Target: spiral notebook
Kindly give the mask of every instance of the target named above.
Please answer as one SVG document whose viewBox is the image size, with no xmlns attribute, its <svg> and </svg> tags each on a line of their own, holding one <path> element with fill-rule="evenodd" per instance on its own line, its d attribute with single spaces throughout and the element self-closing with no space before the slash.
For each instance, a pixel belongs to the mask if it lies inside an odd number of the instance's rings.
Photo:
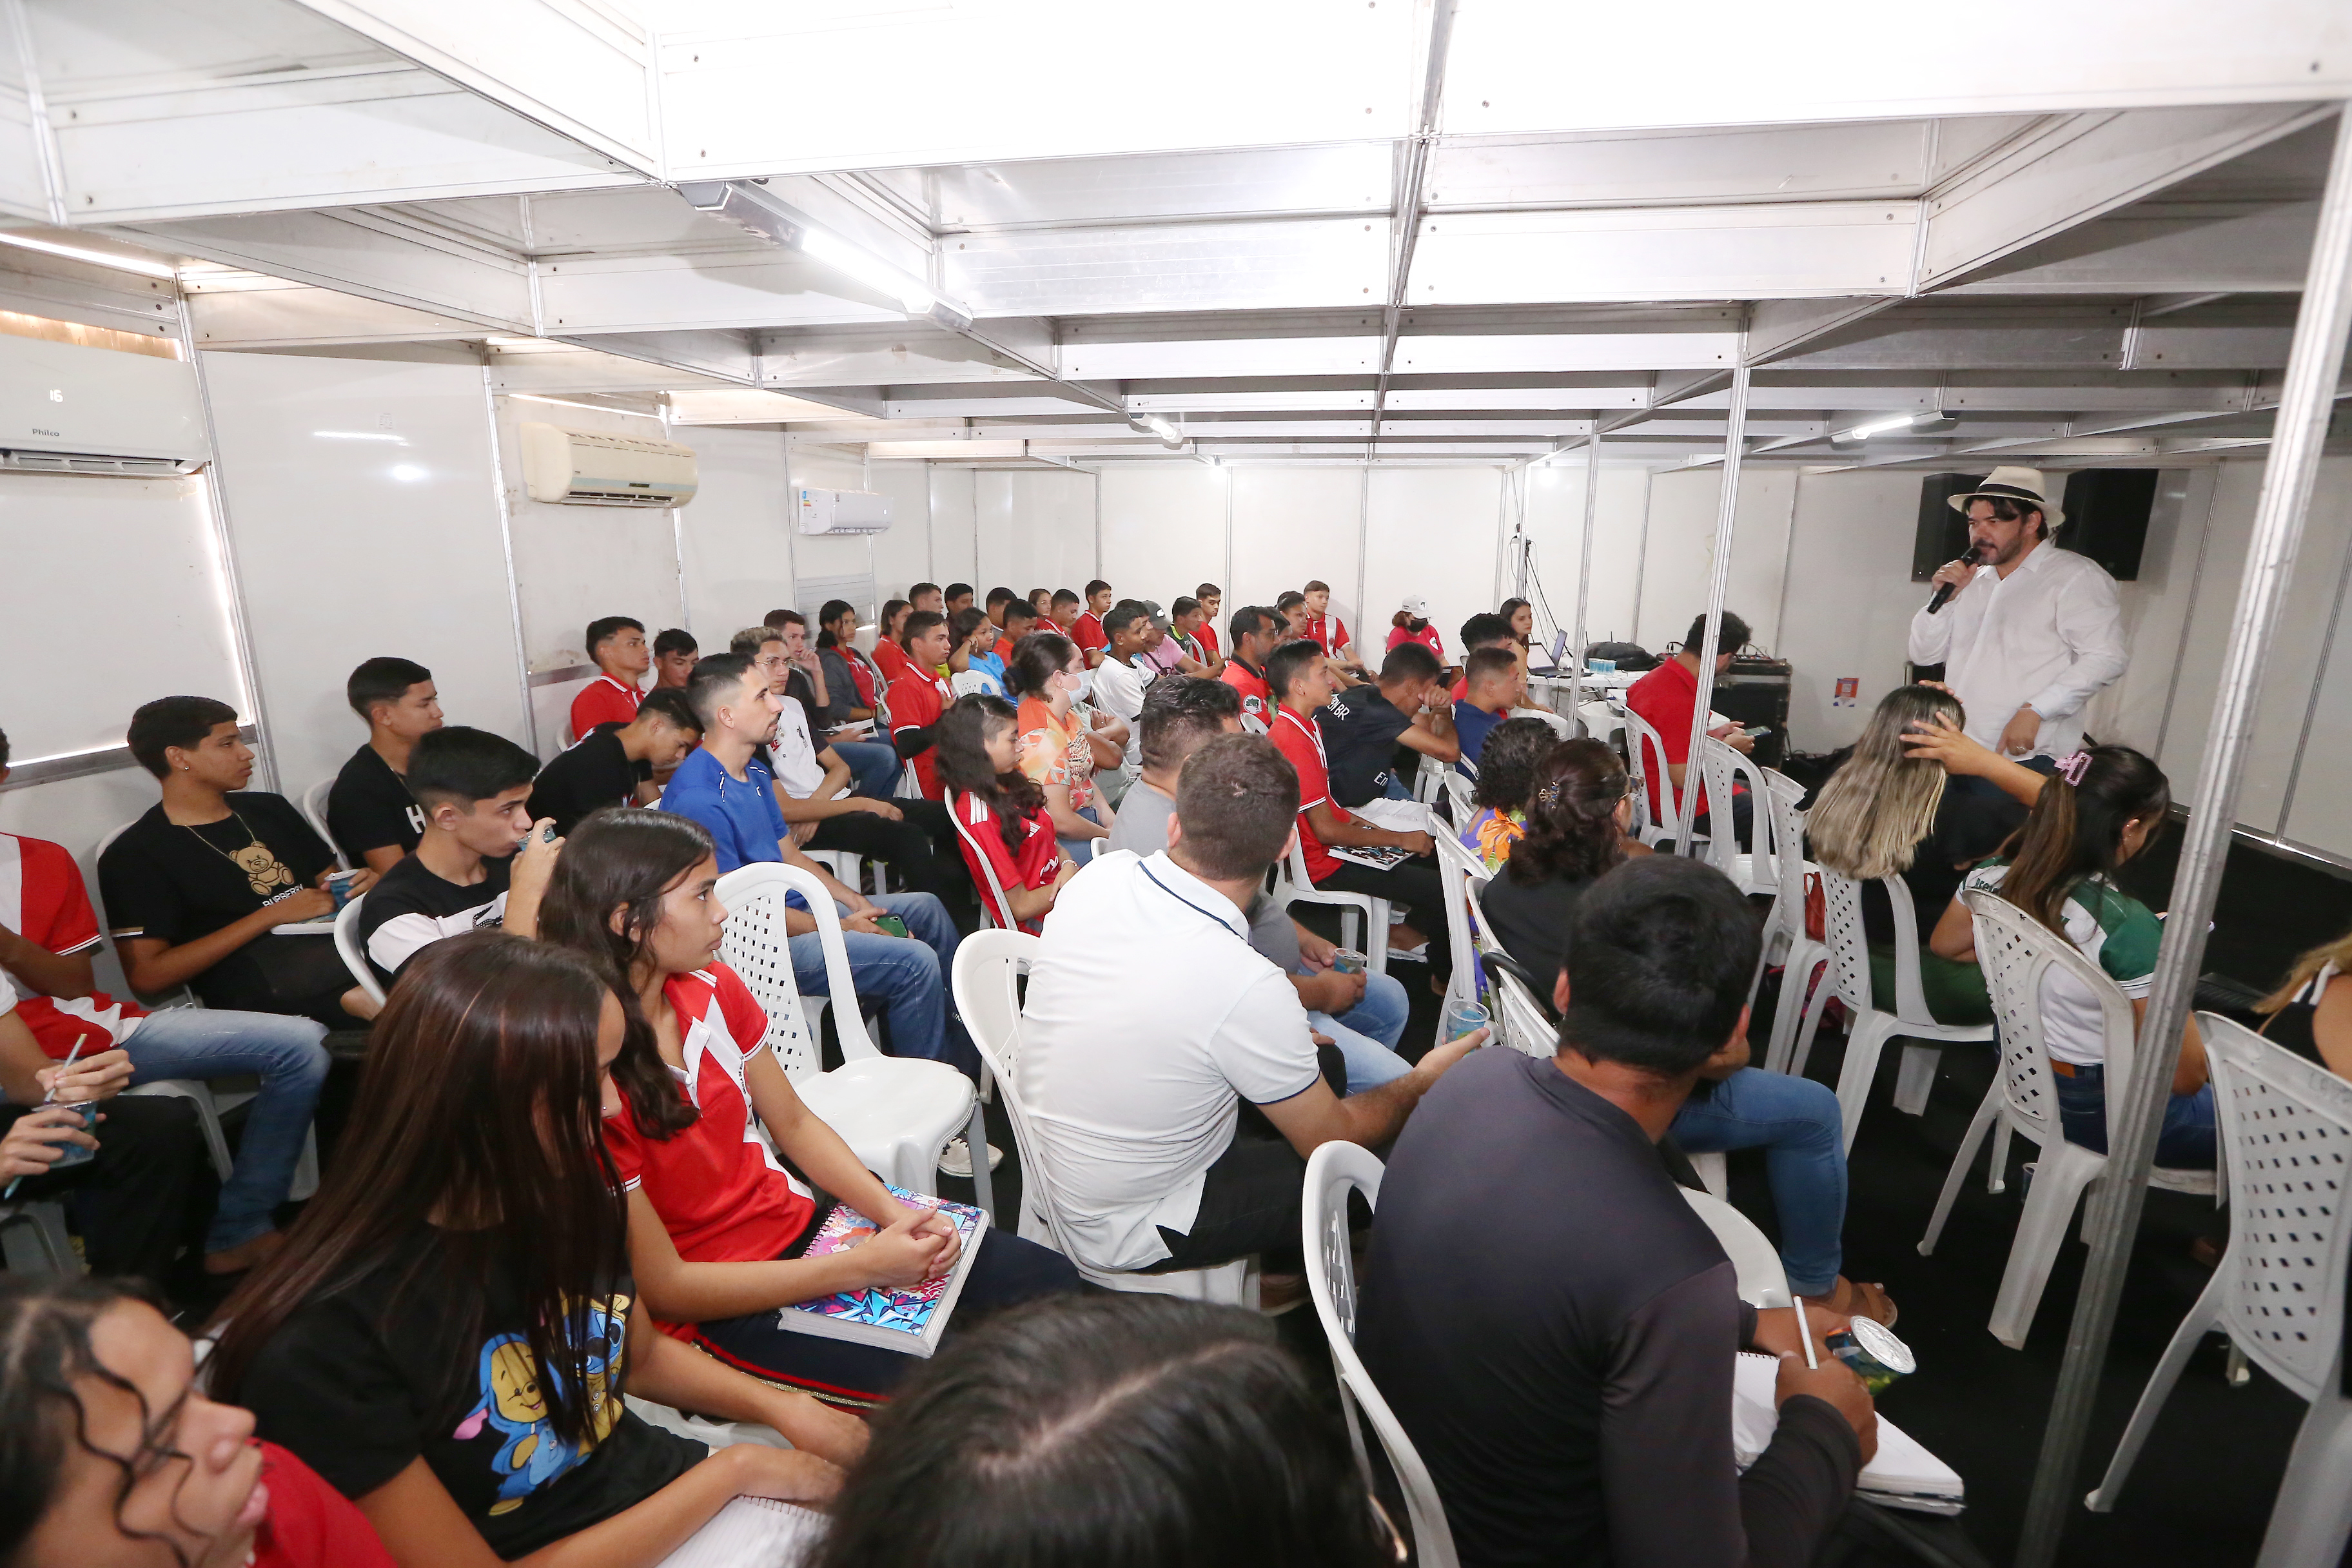
<svg viewBox="0 0 2352 1568">
<path fill-rule="evenodd" d="M 962 1244 L 957 1261 L 946 1276 L 899 1290 L 876 1289 L 832 1295 L 782 1308 L 777 1320 L 781 1329 L 867 1344 L 924 1357 L 932 1354 L 967 1278 L 988 1219 L 983 1210 L 891 1186 L 889 1190 L 901 1203 L 939 1210 L 955 1225 Z M 877 1234 L 876 1222 L 845 1204 L 835 1206 L 803 1255 L 809 1259 L 845 1250 Z"/>
<path fill-rule="evenodd" d="M 659 1564 L 657 1568 L 794 1568 L 813 1559 L 825 1531 L 826 1521 L 824 1515 L 792 1503 L 739 1495 Z"/>
<path fill-rule="evenodd" d="M 1877 1424 L 1877 1452 L 1857 1479 L 1856 1495 L 1883 1506 L 1955 1517 L 1965 1507 L 1962 1478 L 1881 1413 Z M 1738 1353 L 1732 1415 L 1735 1458 L 1743 1469 L 1769 1446 L 1779 1421 L 1774 1397 L 1779 1364 L 1777 1357 L 1751 1352 Z"/>
</svg>

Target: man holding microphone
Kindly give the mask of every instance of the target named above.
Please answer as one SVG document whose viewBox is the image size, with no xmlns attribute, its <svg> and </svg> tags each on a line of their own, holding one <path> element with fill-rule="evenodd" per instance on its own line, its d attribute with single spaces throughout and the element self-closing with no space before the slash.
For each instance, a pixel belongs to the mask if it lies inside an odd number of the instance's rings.
<svg viewBox="0 0 2352 1568">
<path fill-rule="evenodd" d="M 2041 471 L 2022 467 L 1996 468 L 1976 489 L 1949 499 L 1968 517 L 1970 553 L 1936 572 L 1936 594 L 1910 623 L 1907 655 L 1915 664 L 1945 664 L 1945 683 L 1966 708 L 1968 734 L 2000 755 L 2021 759 L 2063 757 L 2081 748 L 2081 710 L 2093 696 L 2123 671 L 2128 660 L 2115 583 L 2100 566 L 2084 555 L 2054 548 L 2050 536 L 2064 514 L 2046 500 Z"/>
</svg>

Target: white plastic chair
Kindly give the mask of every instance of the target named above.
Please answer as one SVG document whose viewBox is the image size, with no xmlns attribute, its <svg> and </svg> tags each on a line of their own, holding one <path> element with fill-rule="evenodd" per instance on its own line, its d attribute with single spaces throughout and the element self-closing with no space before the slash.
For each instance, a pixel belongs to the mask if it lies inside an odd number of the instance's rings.
<svg viewBox="0 0 2352 1568">
<path fill-rule="evenodd" d="M 1635 837 L 1653 847 L 1676 839 L 1680 819 L 1663 742 L 1656 731 L 1629 705 L 1622 710 L 1633 788 Z M 1654 810 L 1648 781 L 1654 777 L 1657 782 L 1657 805 Z M 1694 838 L 1695 845 L 1706 840 Z"/>
<path fill-rule="evenodd" d="M 1451 951 L 1457 955 L 1442 1005 L 1476 1001 L 1478 967 L 1471 959 L 1479 950 L 1468 892 L 1470 881 L 1487 879 L 1484 865 L 1473 852 L 1464 847 L 1454 832 L 1442 826 L 1433 836 L 1444 899 Z"/>
<path fill-rule="evenodd" d="M 1771 1070 L 1785 1071 L 1815 972 L 1830 961 L 1827 946 L 1809 936 L 1806 927 L 1806 878 L 1820 868 L 1803 858 L 1805 818 L 1800 808 L 1804 786 L 1777 771 L 1766 770 L 1766 795 L 1760 805 L 1771 814 L 1776 886 L 1773 904 L 1768 913 L 1758 970 L 1749 992 L 1752 1002 L 1765 969 L 1777 961 L 1783 966 L 1781 988 L 1769 1036 L 1765 1065 Z"/>
<path fill-rule="evenodd" d="M 1710 1182 L 1710 1193 L 1698 1193 L 1685 1187 L 1678 1189 L 1692 1209 L 1713 1231 L 1735 1268 L 1736 1291 L 1740 1300 L 1759 1309 L 1788 1308 L 1794 1304 L 1780 1256 L 1769 1238 L 1739 1211 L 1724 1199 Z"/>
<path fill-rule="evenodd" d="M 83 1265 L 73 1250 L 61 1204 L 51 1199 L 0 1204 L 0 1259 L 10 1273 L 20 1275 L 39 1273 L 77 1274 L 83 1272 Z"/>
<path fill-rule="evenodd" d="M 2064 1140 L 2043 1037 L 2041 997 L 2051 971 L 2060 971 L 2098 999 L 2103 1017 L 2105 1064 L 2110 1126 L 2116 1125 L 2119 1099 L 2130 1082 L 2137 1048 L 2133 1007 L 2113 981 L 2063 937 L 1990 890 L 1971 889 L 1961 896 L 1972 913 L 1979 963 L 1984 970 L 1999 1030 L 2001 1059 L 1994 1083 L 1970 1122 L 1917 1250 L 1929 1256 L 1985 1133 L 1995 1122 L 2039 1145 L 2041 1152 L 1989 1325 L 1995 1337 L 2013 1350 L 2021 1348 L 2078 1200 L 2103 1173 L 2107 1157 Z M 2149 1184 L 2168 1190 L 2210 1195 L 2218 1190 L 2212 1171 L 2152 1169 Z M 1996 1173 L 2006 1150 L 1996 1146 Z"/>
<path fill-rule="evenodd" d="M 1490 975 L 1490 984 L 1496 1001 L 1496 1020 L 1504 1042 L 1523 1054 L 1544 1060 L 1557 1054 L 1558 1030 L 1532 994 L 1516 976 L 1498 969 Z"/>
<path fill-rule="evenodd" d="M 979 1100 L 972 1081 L 948 1063 L 883 1055 L 866 1035 L 835 903 L 815 877 L 795 867 L 772 862 L 746 865 L 720 879 L 717 894 L 729 911 L 722 936 L 721 956 L 746 983 L 769 1016 L 766 1044 L 776 1054 L 802 1099 L 875 1173 L 910 1191 L 935 1194 L 939 1157 L 947 1142 L 961 1131 L 974 1152 L 973 1175 L 977 1205 L 995 1218 Z M 802 1007 L 789 947 L 785 895 L 801 892 L 817 923 L 844 1062 L 835 1071 L 822 1071 L 819 1038 Z"/>
<path fill-rule="evenodd" d="M 1766 803 L 1768 793 L 1764 771 L 1748 756 L 1713 736 L 1701 736 L 1701 769 L 1713 833 L 1707 843 L 1707 861 L 1730 878 L 1745 895 L 1777 893 L 1775 823 Z M 1742 774 L 1748 782 L 1751 808 L 1750 851 L 1740 851 L 1729 811 Z M 1725 817 L 1718 823 L 1713 819 L 1711 807 L 1717 801 L 1724 802 Z"/>
<path fill-rule="evenodd" d="M 946 803 L 961 843 L 969 848 L 968 864 L 979 869 L 985 884 L 985 893 L 980 901 L 981 929 L 1019 930 L 1018 922 L 1012 920 L 1010 900 L 986 852 L 973 838 L 973 831 L 965 820 L 955 795 L 951 792 Z"/>
<path fill-rule="evenodd" d="M 1622 716 L 1617 706 L 1605 699 L 1584 701 L 1579 708 L 1578 714 L 1586 735 L 1614 744 L 1624 729 Z"/>
<path fill-rule="evenodd" d="M 1376 1489 L 1376 1480 L 1363 1440 L 1359 1413 L 1370 1423 L 1402 1492 L 1412 1527 L 1415 1562 L 1423 1568 L 1456 1568 L 1458 1561 L 1437 1489 L 1414 1446 L 1380 1393 L 1353 1347 L 1358 1314 L 1348 1202 L 1350 1191 L 1361 1193 L 1368 1206 L 1375 1206 L 1385 1167 L 1375 1155 L 1350 1142 L 1329 1142 L 1319 1146 L 1308 1161 L 1302 1209 L 1302 1245 L 1310 1292 L 1332 1358 L 1350 1442 L 1368 1490 Z"/>
<path fill-rule="evenodd" d="M 366 895 L 352 897 L 336 915 L 332 939 L 339 953 L 357 985 L 381 1008 L 385 1003 L 386 994 L 361 945 L 358 937 L 359 911 Z"/>
<path fill-rule="evenodd" d="M 1827 997 L 1833 990 L 1847 1009 L 1851 1027 L 1837 1089 L 1842 1112 L 1843 1147 L 1850 1152 L 1885 1044 L 1892 1037 L 1908 1039 L 1895 1095 L 1895 1107 L 1910 1115 L 1922 1113 L 1943 1043 L 1987 1043 L 1995 1037 L 1990 1025 L 1944 1025 L 1935 1021 L 1925 1002 L 1918 961 L 1918 932 L 1907 885 L 1898 876 L 1879 879 L 1890 901 L 1895 941 L 1896 1011 L 1885 1012 L 1874 1005 L 1868 946 L 1864 932 L 1859 883 L 1822 866 L 1819 871 L 1825 892 L 1825 931 L 1834 984 L 1821 985 L 1807 1006 L 1790 1071 L 1801 1077 Z"/>
<path fill-rule="evenodd" d="M 1446 769 L 1443 780 L 1444 789 L 1454 814 L 1454 826 L 1457 830 L 1470 822 L 1479 809 L 1475 801 L 1475 764 L 1457 763 Z M 1466 774 L 1460 770 L 1467 765 L 1472 771 Z"/>
<path fill-rule="evenodd" d="M 2342 1323 L 2347 1290 L 2346 1170 L 2352 1150 L 2352 1085 L 2227 1019 L 2210 1013 L 2198 1015 L 2211 1074 L 2231 1213 L 2229 1240 L 2214 1275 L 2177 1331 L 2145 1389 L 2100 1486 L 2085 1500 L 2093 1511 L 2111 1511 L 2148 1432 L 2190 1354 L 2208 1332 L 2215 1332 L 2310 1405 L 2294 1442 L 2257 1561 L 2258 1568 L 2336 1563 L 2352 1531 L 2352 1401 L 2342 1392 Z"/>
<path fill-rule="evenodd" d="M 1023 1207 L 1016 1234 L 1065 1254 L 1087 1281 L 1111 1290 L 1162 1294 L 1219 1304 L 1256 1307 L 1259 1298 L 1259 1275 L 1255 1258 L 1236 1259 L 1213 1268 L 1150 1274 L 1101 1269 L 1087 1263 L 1068 1238 L 1040 1142 L 1016 1083 L 1021 1026 L 1016 981 L 1035 963 L 1043 950 L 1043 939 L 1020 931 L 983 931 L 964 939 L 959 947 L 951 979 L 957 1006 L 987 1068 L 997 1082 L 1001 1100 L 1013 1129 L 1023 1176 Z"/>
<path fill-rule="evenodd" d="M 1340 907 L 1343 945 L 1366 952 L 1370 971 L 1385 975 L 1388 968 L 1388 935 L 1391 920 L 1390 900 L 1368 895 L 1317 888 L 1308 874 L 1300 837 L 1293 836 L 1286 860 L 1277 863 L 1274 895 L 1285 908 L 1300 901 Z M 1360 940 L 1356 934 L 1360 919 L 1370 928 Z"/>
<path fill-rule="evenodd" d="M 345 869 L 351 868 L 351 859 L 337 842 L 329 827 L 326 814 L 327 800 L 335 781 L 332 777 L 315 783 L 303 792 L 299 803 L 301 815 L 334 854 L 339 867 Z"/>
</svg>

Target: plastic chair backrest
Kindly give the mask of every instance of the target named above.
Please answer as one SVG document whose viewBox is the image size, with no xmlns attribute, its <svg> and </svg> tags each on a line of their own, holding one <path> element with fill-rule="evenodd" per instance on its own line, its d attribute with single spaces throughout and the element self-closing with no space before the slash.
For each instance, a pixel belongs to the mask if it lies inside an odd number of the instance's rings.
<svg viewBox="0 0 2352 1568">
<path fill-rule="evenodd" d="M 1896 1015 L 1905 1023 L 1931 1025 L 1936 1022 L 1924 997 L 1916 905 L 1906 882 L 1899 875 L 1878 879 L 1888 900 L 1895 933 Z"/>
<path fill-rule="evenodd" d="M 945 803 L 964 851 L 968 867 L 977 870 L 986 884 L 981 910 L 983 929 L 1019 930 L 1018 922 L 1013 918 L 1009 900 L 995 872 L 991 859 L 974 837 L 974 829 L 967 823 L 960 805 L 961 796 L 955 792 L 948 792 Z"/>
<path fill-rule="evenodd" d="M 1302 1241 L 1310 1291 L 1334 1363 L 1351 1444 L 1369 1490 L 1376 1485 L 1358 1419 L 1359 1409 L 1370 1423 L 1404 1496 L 1412 1531 L 1416 1562 L 1425 1568 L 1454 1568 L 1458 1562 L 1439 1495 L 1423 1460 L 1362 1363 L 1354 1348 L 1357 1306 L 1349 1214 L 1350 1192 L 1361 1192 L 1369 1207 L 1376 1205 L 1384 1168 L 1377 1156 L 1351 1142 L 1334 1141 L 1319 1145 L 1307 1163 L 1302 1219 Z"/>
<path fill-rule="evenodd" d="M 1776 770 L 1765 769 L 1765 801 L 1772 819 L 1772 849 L 1777 898 L 1773 909 L 1773 917 L 1791 941 L 1805 939 L 1803 873 L 1805 869 L 1805 817 L 1801 806 L 1806 792 L 1803 785 Z"/>
<path fill-rule="evenodd" d="M 1460 977 L 1449 989 L 1449 996 L 1475 1000 L 1477 994 L 1476 975 L 1470 966 L 1477 949 L 1475 943 L 1475 928 L 1468 896 L 1468 882 L 1474 875 L 1484 879 L 1484 866 L 1475 854 L 1463 847 L 1454 834 L 1441 826 L 1433 835 L 1445 909 L 1449 940 Z"/>
<path fill-rule="evenodd" d="M 1763 774 L 1751 759 L 1726 742 L 1710 736 L 1701 736 L 1701 752 L 1706 800 L 1730 802 L 1737 792 L 1738 777 L 1744 773 L 1748 776 L 1751 805 L 1749 837 L 1753 851 L 1750 862 L 1750 883 L 1759 887 L 1776 886 L 1772 858 L 1776 847 L 1772 814 L 1762 806 L 1766 787 Z M 1737 857 L 1740 851 L 1732 820 L 1727 815 L 1719 824 L 1711 819 L 1707 861 L 1729 875 L 1735 871 Z"/>
<path fill-rule="evenodd" d="M 2198 1016 L 2210 1068 L 2231 1210 L 2230 1245 L 2236 1270 L 2221 1305 L 2232 1337 L 2263 1368 L 2308 1402 L 2326 1381 L 2340 1346 L 2347 1283 L 2345 1200 L 2352 1162 L 2352 1085 L 2227 1018 L 2208 1013 Z"/>
<path fill-rule="evenodd" d="M 987 1070 L 993 1078 L 1013 1134 L 1021 1163 L 1024 1205 L 1045 1219 L 1056 1248 L 1075 1261 L 1080 1255 L 1061 1227 L 1060 1214 L 1036 1135 L 1016 1080 L 1021 1024 L 1017 980 L 1033 968 L 1044 948 L 1041 938 L 1016 931 L 991 930 L 977 932 L 961 941 L 950 973 L 950 986 L 957 1008 Z"/>
<path fill-rule="evenodd" d="M 1616 707 L 1604 699 L 1586 701 L 1578 710 L 1585 733 L 1604 742 L 1612 742 L 1624 725 Z"/>
<path fill-rule="evenodd" d="M 2053 969 L 2062 971 L 2097 998 L 2102 1013 L 2105 1076 L 2110 1126 L 2119 1120 L 2120 1099 L 2129 1083 L 2136 1046 L 2135 1017 L 2129 1002 L 2112 981 L 2068 941 L 1990 889 L 1969 889 L 1960 896 L 1972 914 L 1977 959 L 1985 976 L 2000 1049 L 2004 1098 L 2010 1110 L 2033 1127 L 2043 1142 L 2062 1136 L 2043 1028 L 2042 997 Z"/>
<path fill-rule="evenodd" d="M 348 869 L 352 865 L 350 858 L 334 837 L 328 825 L 325 810 L 328 796 L 335 781 L 331 778 L 315 783 L 303 792 L 299 804 L 302 816 L 334 854 L 339 867 Z"/>
<path fill-rule="evenodd" d="M 1468 823 L 1480 808 L 1475 803 L 1475 774 L 1465 775 L 1456 768 L 1447 768 L 1444 779 L 1444 786 L 1454 811 L 1456 828 Z"/>
<path fill-rule="evenodd" d="M 1849 1010 L 1858 1015 L 1874 1005 L 1867 943 L 1858 882 L 1825 866 L 1820 868 L 1825 903 L 1824 933 L 1840 998 Z"/>
<path fill-rule="evenodd" d="M 972 694 L 993 695 L 1000 694 L 987 675 L 982 671 L 967 669 L 951 675 L 950 679 L 950 689 L 958 698 Z"/>
<path fill-rule="evenodd" d="M 741 977 L 770 1017 L 766 1040 L 790 1075 L 796 1078 L 822 1071 L 822 1042 L 802 1007 L 789 946 L 786 892 L 800 891 L 818 924 L 836 1030 L 845 1062 L 881 1055 L 866 1035 L 836 913 L 830 895 L 812 874 L 779 862 L 745 865 L 721 878 L 716 892 L 729 912 L 722 935 L 721 957 Z"/>
<path fill-rule="evenodd" d="M 1542 1060 L 1557 1053 L 1558 1031 L 1530 992 L 1516 976 L 1498 969 L 1489 977 L 1496 1001 L 1497 1020 L 1507 1043 L 1524 1054 Z"/>
<path fill-rule="evenodd" d="M 357 933 L 359 912 L 365 898 L 363 894 L 351 899 L 335 917 L 332 936 L 337 951 L 358 986 L 380 1007 L 386 1002 L 386 994 L 359 942 Z"/>
<path fill-rule="evenodd" d="M 1786 1308 L 1793 1304 L 1783 1265 L 1773 1245 L 1753 1223 L 1728 1203 L 1713 1195 L 1685 1187 L 1679 1190 L 1693 1210 L 1713 1231 L 1735 1268 L 1737 1293 L 1741 1300 L 1759 1309 Z"/>
<path fill-rule="evenodd" d="M 1679 828 L 1675 794 L 1662 741 L 1657 732 L 1629 704 L 1622 710 L 1627 736 L 1628 764 L 1633 784 L 1636 835 L 1644 836 L 1654 828 L 1671 837 Z M 1648 783 L 1653 776 L 1658 781 L 1655 810 Z"/>
</svg>

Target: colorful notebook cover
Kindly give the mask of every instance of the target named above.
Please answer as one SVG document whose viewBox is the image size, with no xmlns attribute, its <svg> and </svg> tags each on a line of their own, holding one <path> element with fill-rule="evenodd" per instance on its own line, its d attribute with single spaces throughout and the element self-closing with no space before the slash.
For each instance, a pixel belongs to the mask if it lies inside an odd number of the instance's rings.
<svg viewBox="0 0 2352 1568">
<path fill-rule="evenodd" d="M 781 1309 L 778 1324 L 784 1329 L 862 1342 L 928 1358 L 936 1347 L 967 1276 L 988 1219 L 982 1210 L 892 1186 L 888 1189 L 902 1204 L 936 1209 L 948 1216 L 956 1226 L 962 1244 L 957 1262 L 947 1275 L 903 1290 L 873 1289 L 858 1292 L 843 1292 Z M 803 1255 L 811 1259 L 845 1250 L 878 1233 L 877 1223 L 845 1204 L 835 1206 Z"/>
</svg>

